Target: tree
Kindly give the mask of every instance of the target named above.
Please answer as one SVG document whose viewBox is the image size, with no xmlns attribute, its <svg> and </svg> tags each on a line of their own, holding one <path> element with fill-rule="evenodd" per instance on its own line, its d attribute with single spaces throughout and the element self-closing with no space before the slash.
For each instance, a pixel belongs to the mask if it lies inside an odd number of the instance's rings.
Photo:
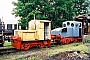
<svg viewBox="0 0 90 60">
<path fill-rule="evenodd" d="M 75 0 L 74 4 L 74 8 L 78 9 L 77 10 L 75 13 L 76 15 L 87 14 L 88 13 L 89 1 L 90 0 Z"/>
<path fill-rule="evenodd" d="M 13 13 L 17 18 L 17 16 L 21 17 L 19 21 L 20 23 L 19 22 L 20 25 L 25 27 L 26 25 L 27 27 L 28 22 L 33 19 L 34 19 L 34 13 L 36 15 L 36 19 L 40 19 L 44 20 L 42 19 L 50 20 L 52 23 L 52 29 L 55 28 L 62 26 L 62 22 L 69 20 L 73 20 L 73 17 L 76 15 L 78 15 L 82 12 L 78 9 L 82 7 L 77 8 L 77 6 L 83 6 L 84 3 L 85 7 L 87 7 L 88 6 L 84 0 L 83 0 L 81 4 L 80 2 L 82 1 L 80 0 L 79 2 L 80 4 L 78 4 L 78 1 L 79 0 L 18 0 L 17 4 L 16 2 L 13 2 L 13 5 L 17 7 L 13 9 Z M 85 12 L 82 13 L 88 13 L 86 11 L 87 11 L 86 9 L 85 11 Z M 78 14 L 75 13 L 79 12 L 78 13 Z"/>
</svg>

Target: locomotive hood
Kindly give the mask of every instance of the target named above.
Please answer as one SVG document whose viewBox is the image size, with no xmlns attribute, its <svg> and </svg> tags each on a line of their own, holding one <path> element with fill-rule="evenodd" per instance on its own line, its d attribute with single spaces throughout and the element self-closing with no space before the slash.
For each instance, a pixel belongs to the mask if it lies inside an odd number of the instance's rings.
<svg viewBox="0 0 90 60">
<path fill-rule="evenodd" d="M 56 28 L 52 30 L 51 29 L 51 33 L 52 35 L 61 34 L 61 32 L 63 28 Z"/>
</svg>

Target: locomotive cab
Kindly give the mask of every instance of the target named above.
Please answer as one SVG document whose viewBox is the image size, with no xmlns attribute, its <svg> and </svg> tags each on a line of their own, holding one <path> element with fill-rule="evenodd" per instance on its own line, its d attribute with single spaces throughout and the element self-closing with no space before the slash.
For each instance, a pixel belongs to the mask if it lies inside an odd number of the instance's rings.
<svg viewBox="0 0 90 60">
<path fill-rule="evenodd" d="M 82 40 L 82 34 L 81 33 L 82 33 L 82 25 L 81 25 L 81 22 L 77 22 L 77 21 L 65 21 L 65 22 L 64 21 L 62 26 L 63 26 L 63 29 L 62 29 L 61 36 L 62 36 L 61 42 L 65 44 L 71 43 L 70 42 L 77 42 Z M 65 31 L 65 28 L 67 31 Z M 67 28 L 67 29 L 66 28 Z"/>
<path fill-rule="evenodd" d="M 65 33 L 66 32 L 62 33 L 63 37 L 73 36 L 75 37 L 83 35 L 80 33 L 82 32 L 81 27 L 82 29 L 81 24 L 81 22 L 73 21 L 65 21 L 64 23 L 63 21 L 63 26 L 62 24 L 63 28 L 67 28 L 67 32 Z M 76 33 L 76 31 L 77 31 L 77 32 Z M 66 35 L 67 36 L 65 36 L 65 35 Z"/>
</svg>

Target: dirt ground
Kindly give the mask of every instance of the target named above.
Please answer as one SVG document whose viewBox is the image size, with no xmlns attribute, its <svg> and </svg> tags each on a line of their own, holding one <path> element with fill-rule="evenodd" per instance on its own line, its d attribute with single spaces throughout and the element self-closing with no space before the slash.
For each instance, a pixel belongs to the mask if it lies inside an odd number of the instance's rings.
<svg viewBox="0 0 90 60">
<path fill-rule="evenodd" d="M 62 52 L 50 57 L 48 57 L 42 60 L 90 60 L 90 54 L 89 53 L 85 53 L 78 51 L 65 51 L 67 52 Z"/>
<path fill-rule="evenodd" d="M 45 58 L 42 60 L 90 60 L 90 53 L 86 53 L 78 51 L 65 51 L 67 52 L 62 52 L 50 57 Z M 90 43 L 87 43 L 86 45 L 90 51 Z"/>
</svg>

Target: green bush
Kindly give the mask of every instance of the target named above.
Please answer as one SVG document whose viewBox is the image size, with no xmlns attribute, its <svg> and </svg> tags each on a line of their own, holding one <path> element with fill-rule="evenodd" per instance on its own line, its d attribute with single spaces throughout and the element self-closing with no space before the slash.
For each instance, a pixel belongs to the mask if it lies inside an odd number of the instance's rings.
<svg viewBox="0 0 90 60">
<path fill-rule="evenodd" d="M 85 43 L 90 43 L 90 39 L 86 39 L 85 37 L 84 42 Z"/>
<path fill-rule="evenodd" d="M 90 39 L 89 39 L 85 42 L 90 43 Z"/>
</svg>

